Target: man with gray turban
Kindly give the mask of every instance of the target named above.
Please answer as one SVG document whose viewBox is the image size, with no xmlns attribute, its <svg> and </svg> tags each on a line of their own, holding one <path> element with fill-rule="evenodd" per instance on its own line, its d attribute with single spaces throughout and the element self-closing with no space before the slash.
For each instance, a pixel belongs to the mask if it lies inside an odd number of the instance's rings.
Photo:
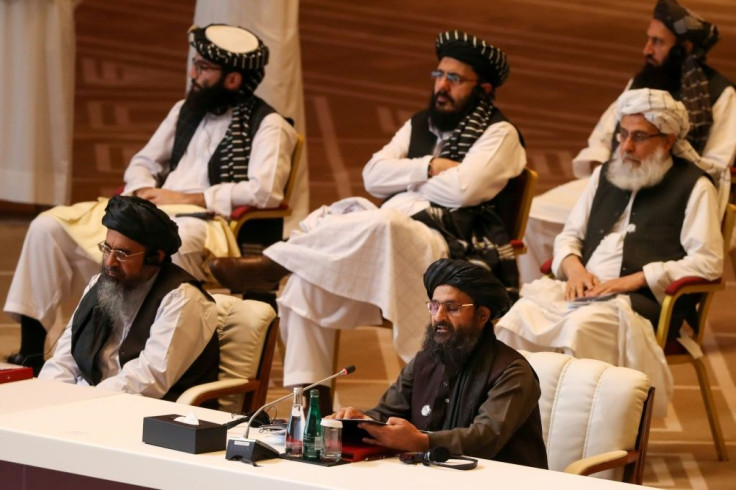
<svg viewBox="0 0 736 490">
<path fill-rule="evenodd" d="M 296 132 L 284 118 L 253 93 L 263 77 L 269 50 L 255 34 L 238 27 L 215 24 L 203 28 L 193 27 L 189 33 L 189 42 L 196 50 L 190 72 L 192 86 L 185 100 L 177 102 L 143 149 L 133 157 L 125 173 L 125 195 L 137 195 L 161 207 L 178 222 L 182 245 L 172 260 L 201 281 L 209 278 L 206 265 L 212 256 L 240 255 L 227 222 L 221 219 L 202 219 L 198 217 L 229 216 L 236 206 L 275 207 L 281 203 L 291 168 L 291 157 L 297 138 Z M 59 304 L 78 296 L 99 265 L 100 257 L 95 245 L 103 238 L 104 229 L 99 226 L 106 200 L 95 203 L 79 203 L 73 206 L 55 208 L 39 216 L 31 223 L 4 307 L 5 311 L 21 320 L 21 352 L 9 358 L 10 362 L 35 366 L 42 363 L 46 332 L 55 324 Z"/>
<path fill-rule="evenodd" d="M 578 357 L 594 358 L 646 372 L 657 389 L 655 409 L 663 415 L 672 391 L 671 373 L 654 335 L 665 290 L 671 283 L 685 276 L 696 276 L 711 280 L 721 276 L 723 269 L 723 245 L 715 188 L 709 176 L 686 157 L 693 152 L 685 137 L 689 128 L 686 107 L 663 90 L 637 89 L 624 92 L 618 99 L 615 110 L 620 129 L 617 136 L 619 147 L 612 160 L 595 170 L 555 243 L 552 270 L 560 280 L 540 279 L 522 287 L 522 298 L 495 326 L 499 339 L 514 347 L 529 350 L 561 350 Z M 691 301 L 680 301 L 674 315 L 670 334 L 677 336 L 684 317 L 695 307 Z"/>
<path fill-rule="evenodd" d="M 682 101 L 687 110 L 690 122 L 687 139 L 702 158 L 696 163 L 713 177 L 719 192 L 720 211 L 724 209 L 728 199 L 731 166 L 736 156 L 736 95 L 733 83 L 706 63 L 706 55 L 719 39 L 718 28 L 682 6 L 675 0 L 657 0 L 647 31 L 647 40 L 643 52 L 645 59 L 644 67 L 628 84 L 627 89 L 648 88 L 666 90 L 676 99 Z M 572 160 L 573 172 L 578 179 L 564 184 L 536 197 L 533 201 L 525 237 L 529 252 L 519 259 L 522 282 L 527 282 L 539 276 L 539 265 L 551 255 L 552 244 L 584 187 L 593 168 L 611 159 L 617 148 L 616 134 L 618 130 L 614 103 L 604 113 L 588 139 L 588 145 Z"/>
<path fill-rule="evenodd" d="M 171 262 L 171 257 L 181 245 L 177 225 L 151 202 L 140 198 L 116 196 L 108 202 L 102 222 L 107 229 L 106 239 L 98 244 L 103 256 L 101 272 L 91 280 L 68 325 L 61 335 L 54 356 L 46 362 L 38 377 L 170 400 L 174 400 L 189 387 L 217 380 L 219 364 L 219 342 L 216 334 L 217 310 L 213 300 L 190 274 Z"/>
<path fill-rule="evenodd" d="M 284 385 L 310 384 L 331 374 L 335 329 L 382 323 L 382 316 L 393 322 L 395 348 L 406 361 L 418 351 L 421 341 L 421 276 L 430 263 L 450 253 L 457 258 L 481 256 L 508 287 L 518 288 L 516 266 L 508 235 L 492 206 L 503 206 L 502 198 L 494 200 L 509 180 L 521 173 L 527 161 L 519 132 L 493 103 L 496 89 L 504 83 L 510 70 L 504 52 L 472 35 L 457 31 L 441 32 L 435 43 L 438 65 L 430 74 L 434 84 L 429 107 L 407 121 L 384 148 L 375 153 L 362 172 L 366 191 L 384 201 L 380 208 L 363 198 L 349 198 L 317 210 L 300 224 L 301 231 L 292 234 L 288 241 L 269 246 L 262 258 L 219 259 L 212 264 L 213 274 L 225 285 L 236 291 L 274 290 L 282 276 L 293 271 L 279 300 L 280 323 L 286 344 Z M 488 235 L 480 236 L 469 226 L 464 229 L 448 226 L 464 220 L 471 223 L 479 207 L 492 200 L 484 209 L 495 226 Z M 320 400 L 330 400 L 325 393 Z"/>
<path fill-rule="evenodd" d="M 389 387 L 375 408 L 362 412 L 352 407 L 339 410 L 333 417 L 358 419 L 369 418 L 385 422 L 385 426 L 361 424 L 371 437 L 370 442 L 396 450 L 425 452 L 442 446 L 452 454 L 461 454 L 547 469 L 547 461 L 538 403 L 541 391 L 535 373 L 522 355 L 495 338 L 492 321 L 507 311 L 510 305 L 510 300 L 503 286 L 484 268 L 462 260 L 441 259 L 429 266 L 424 276 L 424 284 L 430 301 L 426 302 L 430 315 L 422 350 L 403 368 L 396 382 Z"/>
</svg>

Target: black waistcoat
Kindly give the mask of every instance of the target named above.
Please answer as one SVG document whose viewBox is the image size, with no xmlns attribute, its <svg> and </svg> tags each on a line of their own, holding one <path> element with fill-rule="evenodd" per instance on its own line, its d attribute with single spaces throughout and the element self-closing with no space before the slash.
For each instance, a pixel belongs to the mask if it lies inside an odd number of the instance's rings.
<svg viewBox="0 0 736 490">
<path fill-rule="evenodd" d="M 680 242 L 680 235 L 685 215 L 686 206 L 694 185 L 698 179 L 706 174 L 691 162 L 675 157 L 672 166 L 660 183 L 652 187 L 639 190 L 633 202 L 629 222 L 635 226 L 635 230 L 627 233 L 624 239 L 623 258 L 620 274 L 622 276 L 639 272 L 647 263 L 682 259 L 686 253 Z M 607 179 L 606 174 L 609 164 L 605 163 L 601 169 L 599 184 L 592 204 L 582 251 L 582 263 L 586 264 L 604 236 L 608 234 L 627 206 L 631 193 L 615 186 Z"/>
<path fill-rule="evenodd" d="M 72 354 L 85 380 L 91 385 L 97 385 L 102 379 L 97 358 L 111 333 L 112 323 L 97 305 L 97 297 L 98 281 L 82 299 L 74 315 L 72 326 Z M 162 300 L 166 295 L 184 283 L 196 285 L 210 301 L 214 301 L 191 275 L 176 265 L 168 263 L 163 265 L 149 292 L 140 307 L 128 333 L 122 342 L 119 351 L 119 360 L 121 369 L 128 361 L 138 358 L 150 335 L 150 329 Z M 173 401 L 190 386 L 217 380 L 219 365 L 219 342 L 216 331 L 202 352 L 182 376 L 162 398 Z"/>
<path fill-rule="evenodd" d="M 447 430 L 459 427 L 469 427 L 478 413 L 481 405 L 486 401 L 489 391 L 511 362 L 520 359 L 527 362 L 520 353 L 497 340 L 492 328 L 486 327 L 467 363 L 463 366 L 446 394 L 442 390 L 445 366 L 435 361 L 427 351 L 419 351 L 414 361 L 414 380 L 423 380 L 413 384 L 411 399 L 411 423 L 421 430 Z M 547 468 L 547 457 L 542 432 L 540 412 L 538 406 L 497 454 L 482 456 L 490 459 L 541 468 Z M 421 413 L 425 404 L 433 408 L 427 416 Z M 445 399 L 449 395 L 449 403 L 445 404 Z"/>
</svg>

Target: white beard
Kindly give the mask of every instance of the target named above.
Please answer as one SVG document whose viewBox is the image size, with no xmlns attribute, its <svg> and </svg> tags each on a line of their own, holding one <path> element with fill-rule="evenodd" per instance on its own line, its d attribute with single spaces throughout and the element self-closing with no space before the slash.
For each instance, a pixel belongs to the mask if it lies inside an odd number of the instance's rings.
<svg viewBox="0 0 736 490">
<path fill-rule="evenodd" d="M 609 164 L 606 176 L 611 183 L 622 190 L 636 191 L 643 188 L 651 187 L 659 183 L 672 166 L 673 162 L 670 154 L 660 147 L 649 157 L 643 160 L 640 165 L 635 166 L 635 164 L 624 161 L 619 151 L 615 151 L 615 155 Z"/>
</svg>

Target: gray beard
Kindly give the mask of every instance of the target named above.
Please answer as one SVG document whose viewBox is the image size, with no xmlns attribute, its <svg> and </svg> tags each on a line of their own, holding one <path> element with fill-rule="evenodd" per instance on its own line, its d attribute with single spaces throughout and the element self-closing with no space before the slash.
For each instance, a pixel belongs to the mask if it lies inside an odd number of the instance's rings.
<svg viewBox="0 0 736 490">
<path fill-rule="evenodd" d="M 123 306 L 125 301 L 125 291 L 121 284 L 110 278 L 103 272 L 100 276 L 98 280 L 97 288 L 98 306 L 106 316 L 112 319 L 118 318 L 123 310 Z"/>
<path fill-rule="evenodd" d="M 660 183 L 673 164 L 671 156 L 663 148 L 658 148 L 651 156 L 643 160 L 638 167 L 631 163 L 624 162 L 622 157 L 619 151 L 615 151 L 615 155 L 609 164 L 606 176 L 612 184 L 621 189 L 631 191 L 636 191 L 643 188 L 652 187 Z"/>
</svg>

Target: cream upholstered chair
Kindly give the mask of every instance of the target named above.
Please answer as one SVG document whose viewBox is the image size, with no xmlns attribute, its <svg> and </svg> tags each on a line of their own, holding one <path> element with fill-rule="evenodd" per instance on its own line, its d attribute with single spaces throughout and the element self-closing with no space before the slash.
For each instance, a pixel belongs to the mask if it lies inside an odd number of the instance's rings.
<svg viewBox="0 0 736 490">
<path fill-rule="evenodd" d="M 547 450 L 549 468 L 553 470 L 617 480 L 641 484 L 648 439 L 654 390 L 645 374 L 629 368 L 617 367 L 601 361 L 589 359 L 577 359 L 567 355 L 549 352 L 530 353 L 522 352 L 538 375 L 541 389 L 540 406 L 543 434 Z"/>
<path fill-rule="evenodd" d="M 218 381 L 207 383 L 190 388 L 177 399 L 178 403 L 196 405 L 213 398 L 219 398 L 220 410 L 236 413 L 251 412 L 265 403 L 278 328 L 278 322 L 274 309 L 266 303 L 219 294 L 214 294 L 218 311 L 218 332 L 220 343 L 220 369 Z"/>
</svg>

